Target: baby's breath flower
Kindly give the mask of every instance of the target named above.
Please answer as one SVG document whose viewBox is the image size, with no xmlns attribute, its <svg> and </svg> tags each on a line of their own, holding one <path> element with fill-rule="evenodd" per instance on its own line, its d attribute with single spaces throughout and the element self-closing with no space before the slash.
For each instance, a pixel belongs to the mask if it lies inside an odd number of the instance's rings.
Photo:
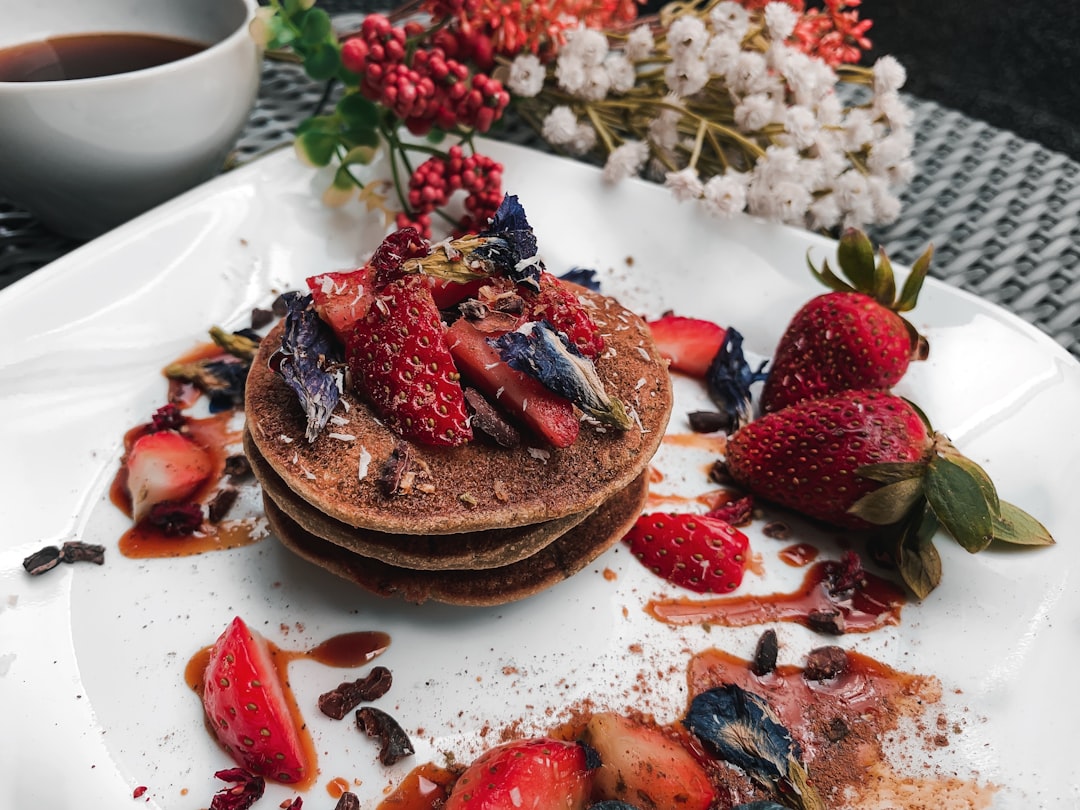
<svg viewBox="0 0 1080 810">
<path fill-rule="evenodd" d="M 808 226 L 813 229 L 826 230 L 834 228 L 840 223 L 842 215 L 834 194 L 828 193 L 814 200 L 809 207 L 808 214 Z"/>
<path fill-rule="evenodd" d="M 587 66 L 581 57 L 571 52 L 563 51 L 559 56 L 556 62 L 555 76 L 560 88 L 571 94 L 576 94 L 583 88 L 587 80 Z"/>
<path fill-rule="evenodd" d="M 626 142 L 613 149 L 606 162 L 602 173 L 604 180 L 611 182 L 637 175 L 641 170 L 649 156 L 649 149 L 647 144 L 635 140 Z"/>
<path fill-rule="evenodd" d="M 543 121 L 541 134 L 544 139 L 555 146 L 565 146 L 574 140 L 578 127 L 577 119 L 572 109 L 564 105 L 560 105 L 553 108 Z"/>
<path fill-rule="evenodd" d="M 611 53 L 605 61 L 604 65 L 610 77 L 611 88 L 615 93 L 625 94 L 634 88 L 637 78 L 637 74 L 633 64 L 626 55 L 618 53 Z"/>
<path fill-rule="evenodd" d="M 746 206 L 749 176 L 744 173 L 728 170 L 722 174 L 713 176 L 704 184 L 702 202 L 705 209 L 710 215 L 720 218 L 729 218 L 743 211 Z"/>
<path fill-rule="evenodd" d="M 807 149 L 813 145 L 820 129 L 820 123 L 812 110 L 802 105 L 793 105 L 785 109 L 783 121 L 786 139 L 791 143 L 787 144 L 801 150 Z"/>
<path fill-rule="evenodd" d="M 665 176 L 665 185 L 673 194 L 676 199 L 681 202 L 700 198 L 703 193 L 703 185 L 696 170 L 690 166 L 675 172 L 668 172 Z"/>
<path fill-rule="evenodd" d="M 679 140 L 678 123 L 681 116 L 678 111 L 671 109 L 664 109 L 648 126 L 649 140 L 662 151 L 668 152 L 674 149 L 678 144 Z"/>
<path fill-rule="evenodd" d="M 611 76 L 605 65 L 602 64 L 586 68 L 585 82 L 577 93 L 578 98 L 588 101 L 600 101 L 606 97 L 611 85 Z"/>
<path fill-rule="evenodd" d="M 709 34 L 703 21 L 694 15 L 682 15 L 673 20 L 668 29 L 667 37 L 669 53 L 673 59 L 678 60 L 688 57 L 696 59 L 702 55 L 709 39 Z"/>
<path fill-rule="evenodd" d="M 562 52 L 579 58 L 585 65 L 590 67 L 602 64 L 608 52 L 608 42 L 604 33 L 595 29 L 581 27 L 567 32 L 565 45 Z"/>
<path fill-rule="evenodd" d="M 689 97 L 699 92 L 705 85 L 709 78 L 709 73 L 703 60 L 699 58 L 687 58 L 671 62 L 665 69 L 664 77 L 668 87 L 672 92 L 681 97 Z"/>
<path fill-rule="evenodd" d="M 583 122 L 579 122 L 570 141 L 566 146 L 568 152 L 573 155 L 584 155 L 593 149 L 596 145 L 598 137 L 595 129 L 592 125 Z"/>
<path fill-rule="evenodd" d="M 651 56 L 655 49 L 655 39 L 649 25 L 644 24 L 635 28 L 627 38 L 625 46 L 626 57 L 632 61 L 641 61 Z"/>
<path fill-rule="evenodd" d="M 709 19 L 714 33 L 723 33 L 728 34 L 740 40 L 744 37 L 749 27 L 749 13 L 743 6 L 732 0 L 724 0 L 710 10 Z"/>
<path fill-rule="evenodd" d="M 531 98 L 539 94 L 543 89 L 546 73 L 539 58 L 532 53 L 525 53 L 516 57 L 511 63 L 507 85 L 511 92 L 520 97 Z"/>
<path fill-rule="evenodd" d="M 855 108 L 848 111 L 844 121 L 844 145 L 850 151 L 859 151 L 874 139 L 875 132 L 874 125 L 874 114 L 865 108 Z"/>
<path fill-rule="evenodd" d="M 911 125 L 913 118 L 911 110 L 902 100 L 897 92 L 886 92 L 875 95 L 873 103 L 873 108 L 887 123 L 893 129 L 905 129 Z"/>
<path fill-rule="evenodd" d="M 767 3 L 764 10 L 764 22 L 770 37 L 775 40 L 783 40 L 791 36 L 799 19 L 799 15 L 792 6 L 785 2 L 774 2 Z"/>
<path fill-rule="evenodd" d="M 755 51 L 741 51 L 736 57 L 733 64 L 725 74 L 726 81 L 733 92 L 740 94 L 748 94 L 756 91 L 767 76 L 767 65 L 764 55 Z"/>
<path fill-rule="evenodd" d="M 869 177 L 868 185 L 874 209 L 874 221 L 885 224 L 894 222 L 899 216 L 901 208 L 899 199 L 889 191 L 888 181 L 882 177 Z"/>
<path fill-rule="evenodd" d="M 746 96 L 734 107 L 734 119 L 737 126 L 745 132 L 755 132 L 763 129 L 774 120 L 777 105 L 769 95 L 761 93 L 755 93 Z"/>
<path fill-rule="evenodd" d="M 898 91 L 906 81 L 906 71 L 897 59 L 890 55 L 885 55 L 876 60 L 873 66 L 873 86 L 875 94 L 880 94 Z"/>
<path fill-rule="evenodd" d="M 733 36 L 721 34 L 712 37 L 703 54 L 706 66 L 710 73 L 716 75 L 725 75 L 734 64 L 736 58 L 741 52 L 741 46 L 739 40 Z"/>
<path fill-rule="evenodd" d="M 838 205 L 843 214 L 842 223 L 844 227 L 860 227 L 874 220 L 874 203 L 867 177 L 856 169 L 852 168 L 839 175 L 834 183 L 834 193 Z"/>
</svg>

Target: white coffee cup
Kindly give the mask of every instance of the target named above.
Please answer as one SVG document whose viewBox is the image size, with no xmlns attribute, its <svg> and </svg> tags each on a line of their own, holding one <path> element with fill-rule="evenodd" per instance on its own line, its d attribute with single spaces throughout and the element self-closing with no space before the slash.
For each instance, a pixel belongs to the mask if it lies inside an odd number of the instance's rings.
<svg viewBox="0 0 1080 810">
<path fill-rule="evenodd" d="M 100 77 L 54 81 L 0 81 L 0 196 L 25 207 L 56 232 L 80 238 L 91 238 L 210 178 L 221 169 L 249 115 L 257 95 L 261 71 L 261 52 L 247 30 L 256 7 L 255 0 L 0 0 L 0 48 L 59 36 L 126 33 L 154 35 L 198 42 L 206 49 L 163 65 Z"/>
</svg>

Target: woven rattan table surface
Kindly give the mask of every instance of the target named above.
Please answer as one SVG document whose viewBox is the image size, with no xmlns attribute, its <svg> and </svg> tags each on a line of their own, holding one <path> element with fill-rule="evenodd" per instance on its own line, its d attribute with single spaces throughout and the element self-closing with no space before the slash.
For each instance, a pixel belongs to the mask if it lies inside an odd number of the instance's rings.
<svg viewBox="0 0 1080 810">
<path fill-rule="evenodd" d="M 907 97 L 914 113 L 916 176 L 902 197 L 903 213 L 897 223 L 873 229 L 871 234 L 897 263 L 910 264 L 930 242 L 936 247 L 931 275 L 1000 305 L 1039 327 L 1076 356 L 1080 358 L 1080 162 L 929 101 Z M 309 81 L 300 69 L 288 63 L 267 61 L 264 65 L 260 97 L 236 148 L 236 159 L 240 163 L 291 141 L 295 125 L 317 107 L 324 88 Z M 27 213 L 0 199 L 0 290 L 80 244 L 52 233 Z M 527 127 L 511 125 L 499 137 L 540 147 L 534 134 Z"/>
</svg>

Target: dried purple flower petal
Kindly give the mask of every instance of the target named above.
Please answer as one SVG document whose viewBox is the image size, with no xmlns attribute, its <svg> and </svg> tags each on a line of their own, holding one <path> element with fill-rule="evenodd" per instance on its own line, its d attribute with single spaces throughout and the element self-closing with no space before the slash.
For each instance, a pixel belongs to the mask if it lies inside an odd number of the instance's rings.
<svg viewBox="0 0 1080 810">
<path fill-rule="evenodd" d="M 589 416 L 602 423 L 624 430 L 631 428 L 632 422 L 622 403 L 608 395 L 591 360 L 585 357 L 559 332 L 547 321 L 530 323 L 487 341 L 500 352 L 500 358 L 514 369 L 535 377 L 550 390 L 570 400 Z"/>
<path fill-rule="evenodd" d="M 752 370 L 744 356 L 742 348 L 743 336 L 734 327 L 728 327 L 721 346 L 706 372 L 705 380 L 710 398 L 730 420 L 729 430 L 736 430 L 752 419 L 751 407 L 752 397 L 750 390 L 751 385 L 765 379 L 766 375 L 764 371 L 767 361 L 763 361 L 756 371 Z"/>
<path fill-rule="evenodd" d="M 524 209 L 515 195 L 506 194 L 487 228 L 479 234 L 481 244 L 471 252 L 470 263 L 477 260 L 488 269 L 489 274 L 506 276 L 516 283 L 539 292 L 540 288 L 539 279 L 544 266 L 537 256 L 537 242 L 533 230 L 527 220 Z"/>
<path fill-rule="evenodd" d="M 593 291 L 599 291 L 601 287 L 596 270 L 589 268 L 574 267 L 559 276 L 560 279 L 586 288 Z"/>
<path fill-rule="evenodd" d="M 215 777 L 223 781 L 235 783 L 232 787 L 224 788 L 215 794 L 210 805 L 210 810 L 247 810 L 263 795 L 265 788 L 265 780 L 260 776 L 256 776 L 241 768 L 233 768 L 215 772 Z"/>
<path fill-rule="evenodd" d="M 312 306 L 312 296 L 294 292 L 285 294 L 284 299 L 288 309 L 285 319 L 285 328 L 280 349 L 271 360 L 272 366 L 295 393 L 307 417 L 306 438 L 313 442 L 327 423 L 340 398 L 337 380 L 327 369 L 329 364 L 340 361 L 340 347 L 334 339 L 331 330 L 320 318 Z"/>
</svg>

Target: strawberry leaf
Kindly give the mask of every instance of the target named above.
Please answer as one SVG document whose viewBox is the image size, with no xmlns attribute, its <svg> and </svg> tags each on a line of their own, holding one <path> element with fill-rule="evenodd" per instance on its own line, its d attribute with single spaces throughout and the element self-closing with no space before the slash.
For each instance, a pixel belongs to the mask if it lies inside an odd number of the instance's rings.
<svg viewBox="0 0 1080 810">
<path fill-rule="evenodd" d="M 871 295 L 884 306 L 889 308 L 893 306 L 896 292 L 894 270 L 883 248 L 879 250 L 880 257 L 873 276 L 873 288 Z"/>
<path fill-rule="evenodd" d="M 924 474 L 926 467 L 926 462 L 888 462 L 862 466 L 856 470 L 856 475 L 886 484 L 890 484 L 907 479 L 920 477 Z"/>
<path fill-rule="evenodd" d="M 1032 516 L 1013 504 L 1001 500 L 1000 505 L 1000 514 L 994 518 L 994 539 L 1012 544 L 1041 546 L 1055 544 L 1055 541 L 1046 528 Z"/>
<path fill-rule="evenodd" d="M 925 598 L 940 582 L 942 574 L 941 559 L 932 541 L 939 524 L 936 516 L 932 510 L 924 507 L 918 515 L 908 522 L 899 536 L 897 546 L 894 553 L 895 563 L 905 585 L 920 599 Z"/>
<path fill-rule="evenodd" d="M 875 282 L 877 270 L 875 263 L 875 253 L 872 243 L 865 233 L 856 229 L 847 229 L 838 242 L 837 259 L 841 270 L 852 283 L 855 289 L 862 292 L 867 292 L 877 287 Z"/>
<path fill-rule="evenodd" d="M 933 247 L 931 244 L 915 262 L 902 288 L 900 296 L 895 305 L 894 310 L 898 312 L 910 311 L 915 307 L 920 290 L 928 273 L 933 252 Z"/>
<path fill-rule="evenodd" d="M 825 286 L 835 291 L 848 292 L 852 292 L 856 289 L 833 273 L 826 258 L 823 262 L 820 270 L 812 264 L 808 256 L 807 261 L 812 274 Z"/>
<path fill-rule="evenodd" d="M 922 477 L 910 477 L 901 479 L 872 491 L 861 498 L 847 511 L 875 525 L 890 525 L 900 521 L 909 513 L 922 494 Z"/>
<path fill-rule="evenodd" d="M 960 466 L 977 482 L 992 513 L 996 515 L 999 510 L 999 498 L 995 486 L 989 476 L 981 466 L 964 456 L 949 442 L 939 435 L 937 439 L 939 451 L 943 457 Z"/>
<path fill-rule="evenodd" d="M 924 492 L 931 508 L 943 527 L 969 552 L 975 553 L 985 548 L 993 538 L 993 513 L 977 477 L 964 467 L 952 460 L 938 456 L 930 460 L 924 480 Z"/>
</svg>

